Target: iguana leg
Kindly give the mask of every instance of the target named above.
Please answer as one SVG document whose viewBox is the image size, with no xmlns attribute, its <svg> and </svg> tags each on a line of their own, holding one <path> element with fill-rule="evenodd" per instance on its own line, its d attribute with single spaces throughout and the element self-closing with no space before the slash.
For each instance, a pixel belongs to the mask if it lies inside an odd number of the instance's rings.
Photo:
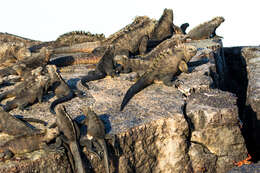
<svg viewBox="0 0 260 173">
<path fill-rule="evenodd" d="M 80 145 L 84 147 L 86 147 L 87 151 L 97 156 L 100 161 L 101 159 L 101 157 L 99 151 L 102 151 L 102 147 L 101 146 L 97 147 L 100 148 L 96 150 L 98 150 L 98 152 L 94 149 L 93 144 L 94 143 L 90 140 L 84 139 L 80 139 Z"/>
<path fill-rule="evenodd" d="M 98 80 L 103 78 L 107 75 L 105 74 L 100 72 L 98 73 L 94 71 L 90 71 L 92 72 L 89 72 L 87 76 L 84 76 L 81 80 L 81 84 L 87 88 L 88 90 L 89 88 L 89 87 L 86 83 L 90 81 Z"/>
<path fill-rule="evenodd" d="M 173 86 L 172 78 L 173 78 L 172 74 L 171 74 L 164 76 L 162 79 L 162 80 L 165 85 L 170 87 Z"/>
<path fill-rule="evenodd" d="M 6 104 L 6 105 L 3 106 L 4 111 L 8 112 L 9 111 L 19 106 L 14 102 L 12 101 L 8 101 Z"/>
<path fill-rule="evenodd" d="M 1 101 L 7 98 L 14 97 L 15 95 L 15 94 L 14 90 L 10 90 L 10 91 L 5 92 L 1 94 L 0 95 L 0 101 Z"/>
<path fill-rule="evenodd" d="M 143 36 L 140 41 L 139 48 L 139 53 L 140 55 L 144 55 L 146 52 L 147 50 L 148 38 L 149 40 L 148 36 Z"/>
<path fill-rule="evenodd" d="M 11 159 L 14 155 L 10 150 L 5 150 L 4 152 L 0 153 L 0 160 L 7 160 Z"/>
</svg>

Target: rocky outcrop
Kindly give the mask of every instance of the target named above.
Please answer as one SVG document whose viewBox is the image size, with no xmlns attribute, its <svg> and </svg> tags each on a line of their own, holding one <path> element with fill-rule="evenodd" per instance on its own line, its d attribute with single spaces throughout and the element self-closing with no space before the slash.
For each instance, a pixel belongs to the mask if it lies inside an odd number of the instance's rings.
<svg viewBox="0 0 260 173">
<path fill-rule="evenodd" d="M 90 89 L 86 91 L 90 97 L 83 99 L 75 98 L 65 103 L 68 113 L 74 117 L 74 118 L 82 114 L 79 109 L 82 106 L 92 106 L 93 110 L 105 121 L 106 128 L 109 134 L 115 134 L 117 138 L 116 145 L 114 148 L 108 140 L 108 149 L 110 161 L 110 171 L 123 173 L 126 172 L 176 172 L 185 173 L 196 172 L 223 173 L 228 171 L 234 166 L 233 161 L 239 161 L 247 158 L 247 151 L 244 140 L 241 134 L 239 126 L 238 109 L 236 105 L 236 97 L 231 93 L 222 91 L 216 88 L 222 85 L 225 72 L 221 41 L 205 40 L 191 42 L 186 44 L 195 44 L 199 51 L 208 49 L 208 56 L 201 57 L 190 62 L 188 74 L 180 74 L 174 81 L 174 86 L 170 87 L 160 84 L 154 84 L 139 93 L 133 97 L 123 112 L 119 111 L 121 102 L 126 91 L 134 83 L 125 79 L 131 74 L 125 74 L 112 78 L 106 78 L 88 83 Z M 33 105 L 30 110 L 22 112 L 16 109 L 11 111 L 12 114 L 22 115 L 26 117 L 34 117 L 43 119 L 51 124 L 55 119 L 48 110 L 49 105 L 51 101 L 56 99 L 49 95 L 44 98 L 44 103 Z M 88 170 L 96 172 L 104 172 L 103 160 L 101 161 L 94 155 L 85 151 L 86 156 L 85 163 Z M 70 73 L 62 74 L 70 85 L 75 85 L 81 76 L 88 72 L 79 70 L 78 73 Z M 56 160 L 48 159 L 57 166 L 62 161 L 61 168 L 65 168 L 68 162 L 62 160 L 64 153 L 55 152 L 61 158 Z M 10 162 L 0 165 L 0 170 L 5 166 L 12 165 L 16 165 L 20 171 L 24 169 L 19 167 L 22 163 L 11 160 Z M 41 172 L 48 172 L 40 169 L 38 165 L 31 158 L 30 165 L 35 165 L 35 170 L 41 170 Z M 37 157 L 45 163 L 46 155 L 42 154 Z M 83 66 L 74 66 L 74 68 L 80 68 Z M 56 172 L 51 169 L 49 172 Z M 7 172 L 12 169 L 6 169 Z"/>
</svg>

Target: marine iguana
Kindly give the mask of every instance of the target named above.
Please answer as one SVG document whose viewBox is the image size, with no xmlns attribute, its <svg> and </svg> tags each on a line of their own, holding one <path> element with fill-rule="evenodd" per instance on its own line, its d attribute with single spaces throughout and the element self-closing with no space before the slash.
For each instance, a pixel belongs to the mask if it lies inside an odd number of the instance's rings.
<svg viewBox="0 0 260 173">
<path fill-rule="evenodd" d="M 0 146 L 0 153 L 2 153 L 2 158 L 11 157 L 15 154 L 22 154 L 31 152 L 36 150 L 43 149 L 47 148 L 47 143 L 48 143 L 56 137 L 57 137 L 58 134 L 57 129 L 46 129 L 43 131 L 37 131 L 31 134 L 26 134 L 17 136 Z"/>
<path fill-rule="evenodd" d="M 176 75 L 179 71 L 183 72 L 187 72 L 188 68 L 186 63 L 197 53 L 197 49 L 194 46 L 181 44 L 182 45 L 178 45 L 173 48 L 168 48 L 160 52 L 160 54 L 156 57 L 154 57 L 152 62 L 149 67 L 146 71 L 135 84 L 130 87 L 124 97 L 121 106 L 120 111 L 124 110 L 123 109 L 132 97 L 143 89 L 152 84 L 156 80 L 162 81 L 165 85 L 170 86 L 172 85 L 171 79 L 172 80 L 174 75 Z"/>
<path fill-rule="evenodd" d="M 32 127 L 28 126 L 28 120 L 29 122 L 33 122 L 40 123 L 46 125 L 47 123 L 41 120 L 32 118 L 23 118 L 14 116 L 3 110 L 4 109 L 0 107 L 0 132 L 6 133 L 6 134 L 15 136 L 20 135 L 30 134 L 34 133 L 34 132 L 39 129 L 33 129 Z"/>
<path fill-rule="evenodd" d="M 133 55 L 142 54 L 146 53 L 147 48 L 148 40 L 154 40 L 161 41 L 169 37 L 173 34 L 173 13 L 171 9 L 165 9 L 162 16 L 158 21 L 151 19 L 146 16 L 140 16 L 135 18 L 133 22 L 107 38 L 103 40 L 94 42 L 87 42 L 73 45 L 69 47 L 64 47 L 54 50 L 54 53 L 63 53 L 84 52 L 88 52 L 88 53 L 92 52 L 94 57 L 100 57 L 95 59 L 97 64 L 100 59 L 110 45 L 115 45 L 117 50 L 125 50 L 128 54 Z M 88 62 L 82 61 L 80 61 L 86 63 Z M 76 60 L 72 61 L 73 62 Z"/>
<path fill-rule="evenodd" d="M 70 46 L 79 43 L 88 42 L 101 41 L 105 39 L 105 38 L 104 34 L 93 34 L 89 32 L 81 31 L 72 31 L 61 35 L 55 40 L 56 44 L 59 44 L 59 46 Z"/>
<path fill-rule="evenodd" d="M 216 30 L 220 25 L 220 24 L 224 22 L 226 20 L 222 17 L 216 17 L 211 20 L 203 23 L 193 28 L 193 29 L 189 31 L 187 35 L 188 35 L 190 39 L 195 40 L 205 39 L 217 37 L 221 37 L 219 36 L 217 36 L 215 32 L 216 32 Z"/>
<path fill-rule="evenodd" d="M 26 38 L 19 36 L 13 34 L 0 32 L 0 41 L 3 42 L 12 42 L 20 44 L 21 43 L 23 44 L 28 48 L 33 45 L 35 45 L 41 43 L 41 41 L 34 40 L 27 38 Z"/>
<path fill-rule="evenodd" d="M 106 38 L 105 37 L 103 34 L 93 34 L 89 32 L 79 31 L 72 31 L 61 35 L 55 40 L 53 41 L 43 42 L 34 45 L 29 48 L 31 52 L 36 52 L 40 49 L 44 47 L 48 47 L 50 49 L 57 49 L 56 53 L 65 53 L 61 51 L 64 49 L 68 49 L 71 45 L 72 47 L 73 48 L 80 46 L 78 45 L 85 46 L 90 46 L 90 48 L 93 44 L 96 47 L 95 41 L 97 43 Z M 73 46 L 76 45 L 78 46 Z"/>
<path fill-rule="evenodd" d="M 49 78 L 45 76 L 40 76 L 42 75 L 35 77 L 35 80 L 29 83 L 26 82 L 29 80 L 27 80 L 19 85 L 18 84 L 15 88 L 0 95 L 0 100 L 10 97 L 14 96 L 15 97 L 13 100 L 9 101 L 7 101 L 6 105 L 2 106 L 5 111 L 9 111 L 17 107 L 22 110 L 24 110 L 27 105 L 32 104 L 36 101 L 36 99 L 40 102 L 42 102 L 42 99 L 46 84 L 48 82 Z"/>
<path fill-rule="evenodd" d="M 83 162 L 81 158 L 80 151 L 80 147 L 78 142 L 80 135 L 80 133 L 76 123 L 74 123 L 70 116 L 66 111 L 65 107 L 62 105 L 58 105 L 55 109 L 56 113 L 57 111 L 56 117 L 56 121 L 59 131 L 62 133 L 63 137 L 63 142 L 67 143 L 69 147 L 71 153 L 73 157 L 74 163 L 71 163 L 75 166 L 75 170 L 74 171 L 78 173 L 84 173 L 86 172 L 84 167 Z"/>
<path fill-rule="evenodd" d="M 107 146 L 105 140 L 106 136 L 105 132 L 105 128 L 104 124 L 94 111 L 89 108 L 82 107 L 81 109 L 86 116 L 85 123 L 85 124 L 87 127 L 87 134 L 86 136 L 89 140 L 96 139 L 97 141 L 101 146 L 104 152 L 104 164 L 106 172 L 107 173 L 109 173 L 109 168 L 108 153 Z"/>
<path fill-rule="evenodd" d="M 13 136 L 20 134 L 18 135 L 31 134 L 35 131 L 33 129 L 27 126 L 24 122 L 8 113 L 9 112 L 5 112 L 0 106 L 0 132 L 3 132 L 8 134 L 9 135 L 15 135 Z"/>
<path fill-rule="evenodd" d="M 79 91 L 73 91 L 63 79 L 60 75 L 55 65 L 47 65 L 46 68 L 50 77 L 50 81 L 48 85 L 49 86 L 44 86 L 47 88 L 51 88 L 55 94 L 55 95 L 57 98 L 56 100 L 51 103 L 50 110 L 51 113 L 55 114 L 55 110 L 54 109 L 56 105 L 69 100 L 76 96 L 82 96 L 83 94 Z"/>
<path fill-rule="evenodd" d="M 15 63 L 19 60 L 22 60 L 23 58 L 31 56 L 31 53 L 28 48 L 27 49 L 23 43 L 7 42 L 0 42 L 0 68 L 2 67 L 6 67 L 11 65 Z"/>
<path fill-rule="evenodd" d="M 189 23 L 183 23 L 180 27 L 182 31 L 183 34 L 187 34 L 186 31 L 186 30 L 189 26 Z"/>
<path fill-rule="evenodd" d="M 26 73 L 29 72 L 34 69 L 41 66 L 42 67 L 46 65 L 50 59 L 51 51 L 46 48 L 42 48 L 39 53 L 36 53 L 32 54 L 32 56 L 27 57 L 17 62 L 13 65 L 2 69 L 0 71 L 0 77 L 5 77 L 9 75 L 17 75 L 21 76 Z"/>
<path fill-rule="evenodd" d="M 163 51 L 169 48 L 174 47 L 179 44 L 185 43 L 187 38 L 188 37 L 183 34 L 176 34 L 171 37 L 172 38 L 167 39 L 161 43 L 144 56 L 139 56 L 132 58 L 128 58 L 128 57 L 123 55 L 119 55 L 115 56 L 113 60 L 116 66 L 117 65 L 121 65 L 116 69 L 120 72 L 126 72 L 126 73 L 134 71 L 137 72 L 142 72 L 149 68 L 149 66 L 155 57 L 158 57 L 161 53 Z"/>
<path fill-rule="evenodd" d="M 120 64 L 124 66 L 124 70 L 120 67 L 116 67 L 116 64 L 118 64 L 122 63 L 120 57 L 123 57 L 124 54 L 119 52 L 115 50 L 115 46 L 113 45 L 112 45 L 107 48 L 107 49 L 105 53 L 97 65 L 95 70 L 94 71 L 90 71 L 86 76 L 82 77 L 81 82 L 81 84 L 87 88 L 88 88 L 87 82 L 96 80 L 101 79 L 108 75 L 112 77 L 116 75 L 117 71 L 121 71 L 128 72 L 132 71 L 137 68 L 138 68 L 138 66 L 134 66 L 135 64 Z M 147 54 L 143 56 L 138 56 L 136 57 L 147 61 L 151 60 L 159 55 L 161 51 L 170 47 L 173 47 L 178 44 L 183 43 L 186 41 L 187 36 L 186 36 L 182 34 L 177 34 L 170 37 L 172 38 L 167 39 L 154 48 L 154 49 Z M 133 65 L 132 68 L 128 65 Z"/>
<path fill-rule="evenodd" d="M 113 76 L 111 77 L 115 76 L 115 69 L 113 59 L 115 52 L 115 47 L 114 45 L 110 45 L 107 49 L 101 60 L 98 63 L 94 71 L 90 71 L 87 76 L 82 77 L 81 82 L 81 84 L 87 88 L 88 88 L 87 82 L 96 80 L 104 78 L 106 75 Z"/>
</svg>

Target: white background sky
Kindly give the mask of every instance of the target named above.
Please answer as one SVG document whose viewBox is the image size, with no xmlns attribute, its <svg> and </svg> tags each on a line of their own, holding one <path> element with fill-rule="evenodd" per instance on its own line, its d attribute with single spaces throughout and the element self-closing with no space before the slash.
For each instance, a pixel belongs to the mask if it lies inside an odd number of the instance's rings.
<svg viewBox="0 0 260 173">
<path fill-rule="evenodd" d="M 135 16 L 147 15 L 151 18 L 159 19 L 162 13 L 164 8 L 169 8 L 173 9 L 174 15 L 174 24 L 179 25 L 183 23 L 188 22 L 190 26 L 187 31 L 199 24 L 205 21 L 211 20 L 214 16 L 222 16 L 226 19 L 217 30 L 217 34 L 224 37 L 223 42 L 225 46 L 254 45 L 260 45 L 260 17 L 259 0 L 233 0 L 195 0 L 191 1 L 185 0 L 157 0 L 155 1 L 149 0 L 64 0 L 1 0 L 0 4 L 1 8 L 0 13 L 1 18 L 0 27 L 0 32 L 6 32 L 33 39 L 44 41 L 54 40 L 60 35 L 66 32 L 77 30 L 89 31 L 93 33 L 103 33 L 107 36 L 117 31 L 126 25 L 132 22 Z"/>
</svg>

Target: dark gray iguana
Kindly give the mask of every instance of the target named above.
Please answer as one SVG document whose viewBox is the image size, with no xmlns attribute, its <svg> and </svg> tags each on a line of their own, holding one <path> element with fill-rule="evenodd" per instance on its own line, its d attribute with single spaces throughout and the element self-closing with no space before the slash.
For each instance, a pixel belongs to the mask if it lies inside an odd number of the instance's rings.
<svg viewBox="0 0 260 173">
<path fill-rule="evenodd" d="M 54 50 L 54 53 L 64 53 L 87 52 L 92 52 L 95 60 L 97 64 L 109 46 L 114 45 L 116 50 L 123 50 L 126 54 L 130 55 L 145 54 L 147 49 L 148 40 L 153 40 L 161 42 L 163 40 L 169 37 L 173 34 L 173 13 L 171 9 L 165 9 L 162 16 L 158 21 L 151 19 L 146 16 L 142 16 L 136 17 L 134 21 L 120 30 L 102 41 L 88 42 L 73 45 L 69 47 L 64 47 Z M 81 63 L 88 64 L 91 58 L 87 58 L 84 62 L 83 58 L 75 56 L 69 59 L 71 65 L 80 61 Z M 52 62 L 55 64 L 64 63 L 57 60 Z M 63 57 L 63 61 L 66 62 L 66 58 Z M 81 60 L 76 60 L 79 58 Z M 90 62 L 93 63 L 93 61 Z"/>
<path fill-rule="evenodd" d="M 88 88 L 87 84 L 86 83 L 90 81 L 101 79 L 108 75 L 113 77 L 116 73 L 117 69 L 116 64 L 114 61 L 114 57 L 118 55 L 122 56 L 122 52 L 121 54 L 120 51 L 116 51 L 114 46 L 109 46 L 101 59 L 98 63 L 95 70 L 94 71 L 90 71 L 87 76 L 82 77 L 81 82 L 82 85 Z M 170 37 L 172 38 L 167 39 L 162 42 L 151 51 L 150 52 L 143 56 L 137 57 L 146 60 L 150 60 L 159 55 L 161 51 L 170 47 L 173 47 L 178 44 L 181 43 L 185 42 L 186 38 L 186 36 L 182 34 L 177 34 Z M 127 68 L 127 64 L 124 65 L 126 65 L 124 71 L 125 72 L 136 71 L 133 69 Z M 122 69 L 118 70 L 122 71 Z"/>
<path fill-rule="evenodd" d="M 21 78 L 25 73 L 29 72 L 34 69 L 41 66 L 41 67 L 45 66 L 48 62 L 50 58 L 51 52 L 50 50 L 46 48 L 42 48 L 40 51 L 40 52 L 32 54 L 32 55 L 21 60 L 15 63 L 15 64 L 2 69 L 0 69 L 0 77 L 5 77 L 11 75 L 19 75 Z"/>
<path fill-rule="evenodd" d="M 48 72 L 48 75 L 50 75 L 50 81 L 48 85 L 49 86 L 44 86 L 47 88 L 51 88 L 55 94 L 55 95 L 57 98 L 56 100 L 51 103 L 50 110 L 51 113 L 55 114 L 55 110 L 54 109 L 56 105 L 69 100 L 76 96 L 77 96 L 81 97 L 84 94 L 79 91 L 73 91 L 64 80 L 61 76 L 57 69 L 55 65 L 47 65 L 46 68 Z"/>
<path fill-rule="evenodd" d="M 205 39 L 217 37 L 221 37 L 216 35 L 216 30 L 220 25 L 222 23 L 225 21 L 223 17 L 216 17 L 211 20 L 203 23 L 193 28 L 193 29 L 189 31 L 187 35 L 188 35 L 190 39 L 195 40 Z"/>
<path fill-rule="evenodd" d="M 0 101 L 7 98 L 14 97 L 16 97 L 12 100 L 7 102 L 3 107 L 5 111 L 9 111 L 17 107 L 19 107 L 19 109 L 24 110 L 27 105 L 32 104 L 38 99 L 39 102 L 43 101 L 42 100 L 43 94 L 45 90 L 45 86 L 46 86 L 49 80 L 49 78 L 45 76 L 41 75 L 42 69 L 42 67 L 39 67 L 34 70 L 33 69 L 30 76 L 23 81 L 17 85 L 16 85 L 14 89 L 5 92 L 1 94 L 0 95 Z"/>
<path fill-rule="evenodd" d="M 46 129 L 43 131 L 37 131 L 31 134 L 26 134 L 17 136 L 0 146 L 0 153 L 2 153 L 1 156 L 3 158 L 10 157 L 14 154 L 21 154 L 30 152 L 41 149 L 47 149 L 47 143 L 48 143 L 56 137 L 57 137 L 58 133 L 57 129 Z"/>
<path fill-rule="evenodd" d="M 21 44 L 24 44 L 28 49 L 31 46 L 36 45 L 40 43 L 41 43 L 41 41 L 31 40 L 33 39 L 26 38 L 19 36 L 13 34 L 0 32 L 0 41 L 3 42 L 11 42 L 19 44 L 23 43 Z"/>
<path fill-rule="evenodd" d="M 23 59 L 26 57 L 27 57 L 31 56 L 31 52 L 29 50 L 23 43 L 9 42 L 0 42 L 0 68 L 6 67 L 12 65 L 18 61 Z"/>
<path fill-rule="evenodd" d="M 141 91 L 141 90 L 155 82 L 157 80 L 162 81 L 165 85 L 170 86 L 172 85 L 172 80 L 174 75 L 176 75 L 179 71 L 183 72 L 187 72 L 188 71 L 188 67 L 186 63 L 197 53 L 197 49 L 193 46 L 192 46 L 181 44 L 181 45 L 174 46 L 176 47 L 166 49 L 160 52 L 160 54 L 156 57 L 154 57 L 149 67 L 136 83 L 130 87 L 124 97 L 121 106 L 120 110 L 122 111 L 123 109 L 132 97 L 137 93 Z"/>
<path fill-rule="evenodd" d="M 63 142 L 65 142 L 69 147 L 69 149 L 73 157 L 73 162 L 74 160 L 73 166 L 75 169 L 74 171 L 78 173 L 84 173 L 86 172 L 84 166 L 80 153 L 81 153 L 79 143 L 80 133 L 79 129 L 77 125 L 66 111 L 65 107 L 62 105 L 58 105 L 55 109 L 56 113 L 57 111 L 56 118 L 56 123 L 61 134 L 62 132 Z"/>
<path fill-rule="evenodd" d="M 27 122 L 29 121 L 31 122 L 35 122 L 45 124 L 47 124 L 43 121 L 38 119 L 30 118 L 23 118 L 14 116 L 7 112 L 5 112 L 0 106 L 0 132 L 6 133 L 6 134 L 15 136 L 29 134 L 35 133 L 34 132 L 39 129 L 35 129 L 29 126 Z"/>
<path fill-rule="evenodd" d="M 107 173 L 109 173 L 109 168 L 108 153 L 106 141 L 105 142 L 106 135 L 104 123 L 102 121 L 97 115 L 94 111 L 89 108 L 81 108 L 83 112 L 86 116 L 85 123 L 84 123 L 87 127 L 87 133 L 86 137 L 90 140 L 95 139 L 101 146 L 104 152 L 104 164 L 106 172 Z"/>
<path fill-rule="evenodd" d="M 188 37 L 183 34 L 176 34 L 162 42 L 148 53 L 143 56 L 139 56 L 132 58 L 128 58 L 127 56 L 123 55 L 119 55 L 115 56 L 113 60 L 114 60 L 115 66 L 117 66 L 117 71 L 126 73 L 133 72 L 143 72 L 148 69 L 150 65 L 154 58 L 160 56 L 161 52 L 169 48 L 172 48 L 179 44 L 185 43 L 187 38 Z"/>
</svg>

